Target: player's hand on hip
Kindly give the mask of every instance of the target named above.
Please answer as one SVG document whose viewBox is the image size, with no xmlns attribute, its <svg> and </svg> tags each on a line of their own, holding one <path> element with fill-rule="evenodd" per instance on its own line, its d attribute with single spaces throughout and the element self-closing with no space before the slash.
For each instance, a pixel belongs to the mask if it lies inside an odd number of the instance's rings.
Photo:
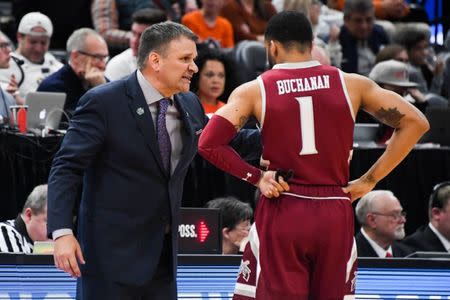
<svg viewBox="0 0 450 300">
<path fill-rule="evenodd" d="M 352 202 L 362 197 L 369 192 L 375 187 L 376 183 L 376 182 L 371 181 L 367 180 L 366 179 L 361 177 L 361 178 L 354 180 L 349 182 L 347 186 L 342 188 L 343 192 L 348 193 L 350 194 Z"/>
<path fill-rule="evenodd" d="M 78 263 L 85 264 L 85 262 L 80 246 L 78 242 L 74 236 L 70 234 L 71 235 L 65 235 L 60 237 L 55 240 L 54 251 L 54 258 L 55 266 L 60 269 L 68 273 L 73 277 L 80 277 L 81 273 L 79 268 Z"/>
<path fill-rule="evenodd" d="M 275 180 L 275 176 L 276 172 L 274 171 L 268 171 L 264 172 L 258 184 L 258 187 L 263 195 L 268 198 L 279 197 L 281 193 L 285 191 L 289 191 L 289 187 L 288 183 L 284 181 L 282 177 L 279 177 L 278 180 L 279 181 Z"/>
</svg>

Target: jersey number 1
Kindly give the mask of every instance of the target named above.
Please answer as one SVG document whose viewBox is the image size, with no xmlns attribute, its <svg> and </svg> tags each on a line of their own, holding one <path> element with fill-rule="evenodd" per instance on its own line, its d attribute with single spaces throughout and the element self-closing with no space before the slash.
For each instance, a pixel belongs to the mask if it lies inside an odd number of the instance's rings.
<svg viewBox="0 0 450 300">
<path fill-rule="evenodd" d="M 302 148 L 299 154 L 304 155 L 317 154 L 318 152 L 316 148 L 315 139 L 314 117 L 313 108 L 313 102 L 311 96 L 306 96 L 304 97 L 295 97 L 299 104 L 300 108 L 300 122 L 301 130 Z"/>
</svg>

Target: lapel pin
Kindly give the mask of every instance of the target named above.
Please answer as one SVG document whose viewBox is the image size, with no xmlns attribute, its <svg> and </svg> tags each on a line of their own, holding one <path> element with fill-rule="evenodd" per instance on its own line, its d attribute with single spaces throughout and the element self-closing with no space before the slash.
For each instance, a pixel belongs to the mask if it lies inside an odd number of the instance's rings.
<svg viewBox="0 0 450 300">
<path fill-rule="evenodd" d="M 139 116 L 143 114 L 144 114 L 144 109 L 141 107 L 139 107 L 136 111 L 136 112 Z"/>
</svg>

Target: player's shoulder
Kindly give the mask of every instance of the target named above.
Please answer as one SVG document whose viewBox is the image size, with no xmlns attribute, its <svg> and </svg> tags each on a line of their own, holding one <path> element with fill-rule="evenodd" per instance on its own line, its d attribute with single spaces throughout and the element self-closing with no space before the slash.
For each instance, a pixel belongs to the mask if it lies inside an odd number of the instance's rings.
<svg viewBox="0 0 450 300">
<path fill-rule="evenodd" d="M 369 78 L 359 74 L 353 73 L 348 73 L 341 71 L 343 75 L 343 78 L 347 87 L 348 88 L 352 89 L 353 88 L 368 88 L 375 83 L 370 79 Z"/>
<path fill-rule="evenodd" d="M 258 77 L 258 78 L 245 83 L 244 83 L 236 88 L 233 93 L 235 94 L 237 93 L 241 95 L 250 95 L 254 93 L 259 93 L 260 91 L 260 77 Z"/>
</svg>

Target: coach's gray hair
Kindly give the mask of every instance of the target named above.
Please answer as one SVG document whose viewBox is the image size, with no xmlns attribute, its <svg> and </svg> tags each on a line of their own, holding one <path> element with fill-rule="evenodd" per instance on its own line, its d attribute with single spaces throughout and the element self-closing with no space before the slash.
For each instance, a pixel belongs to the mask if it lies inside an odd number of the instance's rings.
<svg viewBox="0 0 450 300">
<path fill-rule="evenodd" d="M 138 68 L 142 70 L 145 66 L 148 59 L 149 54 L 153 51 L 165 57 L 165 52 L 168 45 L 171 41 L 184 37 L 196 41 L 197 37 L 190 29 L 183 25 L 171 21 L 167 21 L 161 23 L 155 24 L 145 30 L 141 35 L 137 58 L 137 64 Z"/>
<path fill-rule="evenodd" d="M 69 54 L 73 51 L 78 50 L 84 50 L 85 45 L 87 37 L 92 35 L 104 41 L 103 37 L 97 32 L 94 30 L 90 28 L 82 28 L 75 30 L 70 36 L 67 41 L 66 48 L 67 54 Z"/>
<path fill-rule="evenodd" d="M 387 190 L 375 190 L 368 193 L 359 200 L 355 209 L 356 218 L 361 225 L 365 225 L 366 221 L 366 217 L 368 213 L 374 212 L 375 202 L 380 196 L 385 195 L 396 198 L 394 194 L 391 191 Z"/>
<path fill-rule="evenodd" d="M 48 189 L 46 184 L 44 185 L 37 185 L 29 195 L 23 207 L 22 214 L 24 213 L 27 208 L 31 209 L 34 215 L 37 215 L 45 212 L 46 207 L 47 203 L 47 191 Z"/>
</svg>

